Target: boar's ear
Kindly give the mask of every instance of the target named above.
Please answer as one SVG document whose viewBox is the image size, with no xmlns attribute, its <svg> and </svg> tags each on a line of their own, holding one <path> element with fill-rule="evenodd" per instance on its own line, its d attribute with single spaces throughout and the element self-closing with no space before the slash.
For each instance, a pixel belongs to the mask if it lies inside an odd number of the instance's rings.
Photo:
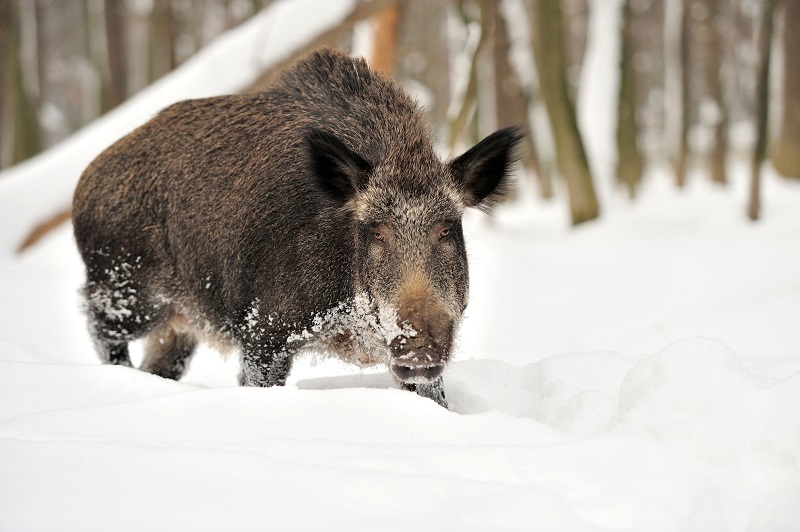
<svg viewBox="0 0 800 532">
<path fill-rule="evenodd" d="M 511 168 L 517 159 L 516 148 L 519 142 L 525 135 L 523 128 L 519 126 L 513 126 L 499 130 L 488 136 L 462 155 L 449 163 L 450 169 L 461 191 L 465 204 L 471 207 L 477 207 L 483 210 L 487 210 L 502 197 L 510 185 L 510 175 Z"/>
<path fill-rule="evenodd" d="M 306 140 L 308 147 L 312 168 L 322 188 L 342 203 L 346 202 L 358 192 L 366 187 L 369 174 L 372 168 L 369 162 L 351 150 L 333 134 L 321 130 L 313 129 L 306 134 Z"/>
</svg>

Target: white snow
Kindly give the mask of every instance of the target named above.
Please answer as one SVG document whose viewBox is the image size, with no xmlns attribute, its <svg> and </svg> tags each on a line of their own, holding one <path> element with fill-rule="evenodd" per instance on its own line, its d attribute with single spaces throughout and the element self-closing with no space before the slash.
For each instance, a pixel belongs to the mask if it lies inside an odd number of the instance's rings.
<svg viewBox="0 0 800 532">
<path fill-rule="evenodd" d="M 444 375 L 451 412 L 417 395 L 395 389 L 385 368 L 359 372 L 326 358 L 299 360 L 285 388 L 260 389 L 236 387 L 237 361 L 202 348 L 181 383 L 127 368 L 98 365 L 77 296 L 84 272 L 68 226 L 61 227 L 22 257 L 10 252 L 31 224 L 65 202 L 85 160 L 163 105 L 133 104 L 28 165 L 0 176 L 0 397 L 0 530 L 441 530 L 633 530 L 784 531 L 800 529 L 800 186 L 765 173 L 763 221 L 753 225 L 745 220 L 746 164 L 731 160 L 732 186 L 721 189 L 692 174 L 688 190 L 676 191 L 666 170 L 652 170 L 637 202 L 629 203 L 606 182 L 603 219 L 569 230 L 564 201 L 546 204 L 532 198 L 525 182 L 520 203 L 502 209 L 491 223 L 479 213 L 468 213 L 465 222 L 471 263 L 471 300 L 461 332 L 457 357 Z"/>
</svg>

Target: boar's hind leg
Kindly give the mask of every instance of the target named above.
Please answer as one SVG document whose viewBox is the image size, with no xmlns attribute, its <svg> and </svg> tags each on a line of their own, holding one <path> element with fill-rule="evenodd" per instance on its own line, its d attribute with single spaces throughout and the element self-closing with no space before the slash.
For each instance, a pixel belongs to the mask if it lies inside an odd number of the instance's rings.
<svg viewBox="0 0 800 532">
<path fill-rule="evenodd" d="M 240 375 L 240 384 L 244 386 L 269 387 L 274 386 L 284 386 L 291 368 L 293 359 L 293 353 L 289 353 L 285 349 L 269 353 L 256 353 L 244 348 L 242 356 L 242 369 Z"/>
<path fill-rule="evenodd" d="M 95 283 L 88 283 L 85 290 L 90 333 L 94 341 L 100 360 L 106 364 L 131 366 L 128 350 L 128 343 L 145 335 L 158 321 L 159 309 L 146 304 L 134 295 L 136 289 L 125 287 L 129 290 L 110 289 Z"/>
<path fill-rule="evenodd" d="M 119 365 L 133 367 L 129 357 L 128 347 L 128 343 L 103 339 L 95 338 L 95 345 L 101 360 L 104 364 Z"/>
<path fill-rule="evenodd" d="M 89 298 L 90 303 L 88 308 L 89 320 L 89 330 L 95 345 L 96 350 L 102 363 L 132 367 L 128 349 L 128 342 L 135 339 L 128 328 L 117 320 L 108 316 L 106 312 L 98 311 L 94 308 Z"/>
<path fill-rule="evenodd" d="M 441 377 L 430 383 L 422 384 L 403 384 L 402 387 L 407 390 L 416 392 L 419 395 L 431 399 L 440 405 L 447 409 L 448 405 L 444 392 L 443 381 Z"/>
<path fill-rule="evenodd" d="M 149 335 L 145 349 L 145 355 L 140 369 L 159 376 L 175 380 L 179 380 L 185 371 L 197 344 L 195 337 L 190 333 L 180 330 L 173 325 L 179 318 L 174 317 L 170 321 Z"/>
<path fill-rule="evenodd" d="M 147 278 L 141 266 L 141 259 L 131 258 L 129 254 L 122 258 L 116 258 L 109 252 L 89 254 L 87 260 L 87 282 L 83 289 L 90 332 L 102 362 L 108 364 L 131 366 L 128 350 L 128 343 L 144 336 L 167 317 L 164 305 L 147 296 L 149 291 L 141 280 Z"/>
</svg>

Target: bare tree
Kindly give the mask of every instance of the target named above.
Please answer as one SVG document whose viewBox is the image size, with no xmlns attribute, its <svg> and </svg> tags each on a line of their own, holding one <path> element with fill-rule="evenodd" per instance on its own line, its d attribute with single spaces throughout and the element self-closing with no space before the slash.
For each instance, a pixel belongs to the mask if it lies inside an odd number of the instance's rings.
<svg viewBox="0 0 800 532">
<path fill-rule="evenodd" d="M 205 28 L 206 6 L 206 1 L 204 0 L 193 2 L 190 18 L 191 35 L 193 48 L 195 51 L 200 49 L 205 43 Z"/>
<path fill-rule="evenodd" d="M 722 75 L 725 64 L 722 43 L 722 27 L 725 23 L 724 3 L 720 0 L 704 0 L 700 3 L 701 17 L 698 32 L 701 50 L 705 95 L 711 106 L 709 116 L 706 120 L 711 120 L 714 133 L 713 138 L 713 146 L 708 158 L 709 168 L 712 180 L 718 183 L 726 183 L 727 179 L 725 161 L 728 150 L 727 134 L 728 128 L 728 107 L 724 93 Z"/>
<path fill-rule="evenodd" d="M 149 59 L 149 82 L 154 81 L 174 69 L 176 65 L 175 42 L 175 24 L 172 6 L 172 0 L 153 0 L 152 10 L 150 14 L 148 55 Z"/>
<path fill-rule="evenodd" d="M 665 145 L 665 82 L 666 68 L 665 41 L 666 23 L 665 0 L 650 0 L 646 2 L 631 0 L 631 15 L 635 23 L 630 26 L 631 54 L 631 68 L 636 90 L 635 108 L 640 152 L 644 160 L 663 158 L 666 154 Z"/>
<path fill-rule="evenodd" d="M 128 65 L 127 54 L 128 44 L 127 33 L 128 29 L 127 20 L 127 8 L 125 0 L 104 0 L 104 13 L 107 56 L 108 60 L 107 72 L 108 78 L 108 107 L 113 108 L 127 99 L 128 95 Z"/>
<path fill-rule="evenodd" d="M 562 17 L 565 22 L 565 31 L 567 62 L 567 79 L 572 101 L 577 101 L 581 74 L 588 41 L 588 33 L 590 6 L 590 0 L 559 0 L 561 4 Z"/>
<path fill-rule="evenodd" d="M 88 96 L 84 99 L 87 103 L 85 113 L 79 122 L 84 123 L 106 112 L 111 108 L 110 101 L 110 82 L 108 69 L 106 37 L 102 3 L 92 0 L 84 0 L 80 17 L 82 44 L 81 56 L 87 61 L 93 75 L 90 84 L 82 79 L 81 90 Z"/>
<path fill-rule="evenodd" d="M 30 77 L 25 71 L 19 54 L 22 37 L 21 32 L 21 5 L 19 1 L 9 1 L 6 25 L 7 31 L 5 53 L 3 60 L 5 75 L 7 103 L 6 111 L 10 113 L 8 119 L 11 124 L 11 134 L 10 163 L 15 164 L 36 154 L 40 149 L 41 141 L 38 118 L 33 96 L 34 92 L 27 86 L 26 81 Z"/>
<path fill-rule="evenodd" d="M 784 25 L 782 41 L 784 66 L 783 73 L 783 110 L 781 120 L 781 126 L 772 153 L 772 163 L 777 172 L 788 177 L 800 178 L 800 33 L 796 25 L 800 20 L 800 1 L 792 0 L 782 3 Z"/>
<path fill-rule="evenodd" d="M 616 174 L 618 181 L 626 187 L 631 198 L 635 197 L 636 189 L 641 179 L 644 163 L 639 147 L 638 138 L 639 131 L 637 105 L 636 75 L 633 65 L 633 15 L 631 5 L 631 0 L 625 0 L 622 9 L 620 59 L 620 83 L 618 97 L 618 105 L 616 139 L 617 143 L 617 157 Z"/>
<path fill-rule="evenodd" d="M 450 121 L 450 130 L 449 139 L 451 152 L 462 138 L 468 137 L 471 142 L 477 137 L 476 130 L 470 135 L 469 127 L 477 123 L 479 82 L 478 74 L 481 59 L 490 48 L 492 31 L 491 6 L 486 2 L 479 2 L 479 13 L 477 17 L 470 15 L 469 4 L 463 0 L 459 4 L 461 17 L 466 25 L 477 21 L 481 26 L 479 39 L 475 48 L 472 52 L 469 68 L 469 74 L 467 86 L 460 105 L 456 114 Z"/>
<path fill-rule="evenodd" d="M 769 108 L 768 100 L 772 39 L 774 20 L 774 13 L 777 0 L 764 0 L 762 16 L 758 36 L 758 52 L 759 62 L 757 76 L 756 103 L 756 142 L 752 156 L 751 165 L 751 178 L 750 195 L 747 214 L 750 219 L 754 221 L 759 219 L 761 206 L 760 195 L 760 183 L 761 167 L 766 156 L 767 146 L 767 129 Z"/>
<path fill-rule="evenodd" d="M 11 49 L 11 45 L 8 41 L 9 32 L 10 8 L 8 0 L 0 0 L 0 65 L 3 65 L 0 69 L 0 168 L 4 167 L 5 141 L 7 134 L 5 117 L 6 113 L 5 110 L 6 96 L 8 92 L 6 86 L 7 80 L 6 71 L 8 66 L 7 59 L 8 50 Z"/>
<path fill-rule="evenodd" d="M 532 12 L 532 23 L 533 45 L 536 61 L 541 93 L 547 109 L 555 143 L 557 164 L 560 172 L 566 181 L 569 194 L 572 224 L 577 224 L 596 218 L 599 214 L 599 207 L 585 151 L 578 127 L 574 102 L 571 98 L 567 78 L 568 57 L 566 36 L 567 32 L 566 21 L 562 13 L 560 0 L 534 2 Z"/>
<path fill-rule="evenodd" d="M 690 52 L 691 18 L 690 0 L 683 0 L 682 4 L 679 46 L 679 55 L 681 78 L 680 88 L 681 100 L 678 155 L 675 169 L 677 186 L 681 188 L 685 186 L 688 169 L 688 162 L 690 151 L 688 136 L 690 118 L 691 96 L 690 88 L 691 62 Z"/>
<path fill-rule="evenodd" d="M 46 7 L 46 0 L 34 0 L 32 7 L 36 35 L 35 42 L 35 82 L 29 82 L 29 90 L 34 91 L 32 97 L 35 103 L 36 109 L 41 109 L 42 104 L 45 100 L 46 72 L 46 60 L 48 45 L 45 35 L 46 29 L 45 19 Z M 44 135 L 42 135 L 42 142 L 44 142 Z"/>
<path fill-rule="evenodd" d="M 392 74 L 395 70 L 395 66 L 397 55 L 399 37 L 398 32 L 401 8 L 400 2 L 396 2 L 382 9 L 375 17 L 375 40 L 370 61 L 373 67 L 388 74 Z"/>
<path fill-rule="evenodd" d="M 445 123 L 450 100 L 450 59 L 448 35 L 446 31 L 448 2 L 432 2 L 428 0 L 406 0 L 400 5 L 399 55 L 395 73 L 402 81 L 412 80 L 423 85 L 430 93 L 428 111 L 434 125 L 440 126 Z"/>
</svg>

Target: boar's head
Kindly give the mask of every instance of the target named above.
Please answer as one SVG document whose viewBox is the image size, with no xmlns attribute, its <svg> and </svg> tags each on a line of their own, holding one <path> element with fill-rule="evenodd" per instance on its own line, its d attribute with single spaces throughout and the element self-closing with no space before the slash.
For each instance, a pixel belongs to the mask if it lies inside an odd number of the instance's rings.
<svg viewBox="0 0 800 532">
<path fill-rule="evenodd" d="M 354 276 L 357 291 L 365 293 L 374 304 L 385 330 L 396 331 L 389 334 L 389 367 L 394 376 L 403 383 L 419 384 L 433 381 L 440 376 L 450 356 L 455 333 L 468 302 L 468 266 L 461 218 L 466 207 L 489 208 L 509 185 L 509 171 L 514 162 L 515 147 L 523 136 L 521 129 L 513 127 L 497 131 L 454 160 L 444 164 L 431 150 L 414 149 L 370 157 L 356 152 L 331 133 L 313 129 L 306 137 L 313 169 L 322 188 L 350 213 L 355 241 Z"/>
</svg>

